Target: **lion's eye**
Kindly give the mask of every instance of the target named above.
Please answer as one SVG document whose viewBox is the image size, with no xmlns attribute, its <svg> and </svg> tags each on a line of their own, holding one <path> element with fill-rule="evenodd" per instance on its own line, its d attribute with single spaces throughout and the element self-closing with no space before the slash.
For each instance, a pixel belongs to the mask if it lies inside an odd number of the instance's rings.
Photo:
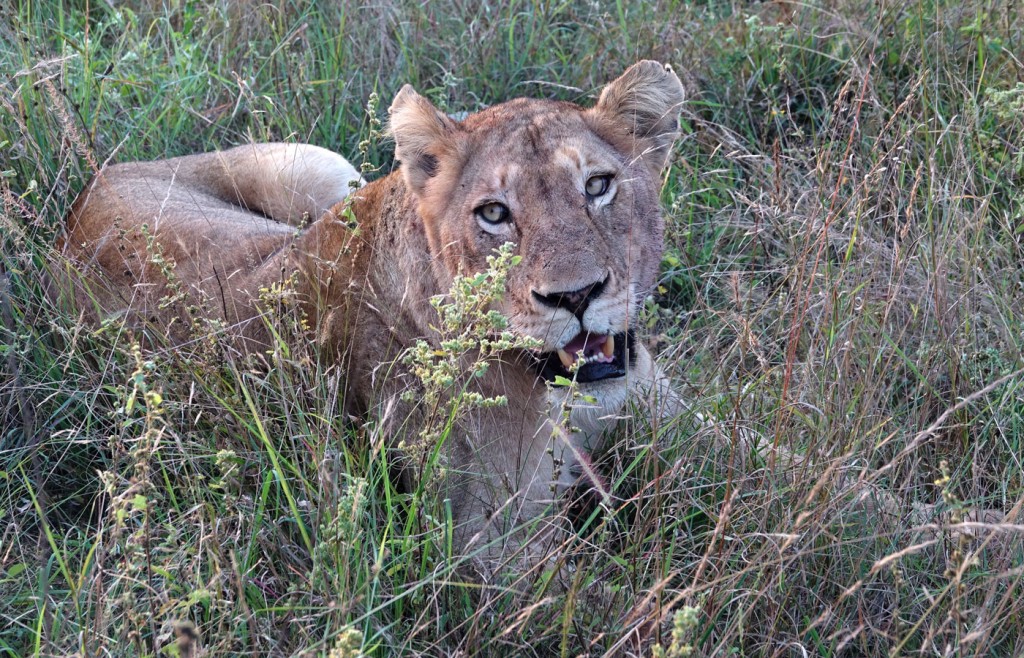
<svg viewBox="0 0 1024 658">
<path fill-rule="evenodd" d="M 481 206 L 476 209 L 477 216 L 484 221 L 490 224 L 498 224 L 509 221 L 510 212 L 507 206 L 501 203 L 493 202 Z"/>
<path fill-rule="evenodd" d="M 610 184 L 611 176 L 607 175 L 599 175 L 590 177 L 586 182 L 585 190 L 588 197 L 593 198 L 604 195 L 608 191 Z"/>
</svg>

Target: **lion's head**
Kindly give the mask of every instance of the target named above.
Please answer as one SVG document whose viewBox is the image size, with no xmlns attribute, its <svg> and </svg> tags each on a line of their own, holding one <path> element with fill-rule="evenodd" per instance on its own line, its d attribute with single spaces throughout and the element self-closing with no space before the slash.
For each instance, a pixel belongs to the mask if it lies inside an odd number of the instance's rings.
<svg viewBox="0 0 1024 658">
<path fill-rule="evenodd" d="M 575 373 L 579 382 L 595 382 L 625 375 L 636 309 L 654 284 L 663 246 L 663 222 L 659 208 L 660 177 L 676 135 L 684 88 L 671 68 L 652 61 L 641 61 L 607 86 L 594 107 L 588 110 L 571 103 L 520 99 L 494 106 L 458 122 L 441 113 L 408 85 L 399 92 L 391 108 L 391 128 L 405 181 L 415 197 L 439 283 L 444 289 L 456 274 L 485 270 L 487 256 L 503 243 L 513 242 L 522 261 L 510 274 L 502 309 L 514 330 L 543 342 L 538 367 L 546 377 L 565 374 L 581 353 L 586 362 Z"/>
</svg>

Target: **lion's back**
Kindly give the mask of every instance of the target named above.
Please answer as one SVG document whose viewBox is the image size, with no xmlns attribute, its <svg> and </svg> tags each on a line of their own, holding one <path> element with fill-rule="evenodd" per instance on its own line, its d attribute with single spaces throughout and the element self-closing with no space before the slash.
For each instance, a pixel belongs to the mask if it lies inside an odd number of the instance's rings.
<svg viewBox="0 0 1024 658">
<path fill-rule="evenodd" d="M 340 201 L 361 181 L 357 171 L 339 155 L 310 145 L 265 144 L 151 162 L 129 162 L 106 167 L 94 177 L 74 202 L 57 246 L 77 267 L 73 288 L 78 292 L 72 304 L 97 307 L 101 317 L 129 310 L 144 317 L 155 317 L 169 296 L 184 290 L 198 290 L 218 303 L 206 305 L 212 314 L 234 322 L 252 313 L 251 290 L 239 291 L 242 281 L 293 241 L 301 225 L 316 219 Z"/>
</svg>

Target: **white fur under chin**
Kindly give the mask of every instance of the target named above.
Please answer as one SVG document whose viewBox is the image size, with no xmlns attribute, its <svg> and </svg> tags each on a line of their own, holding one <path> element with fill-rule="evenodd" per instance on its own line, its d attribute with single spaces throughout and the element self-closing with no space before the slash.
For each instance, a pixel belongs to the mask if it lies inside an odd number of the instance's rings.
<svg viewBox="0 0 1024 658">
<path fill-rule="evenodd" d="M 591 400 L 569 400 L 570 388 L 554 388 L 549 390 L 548 395 L 552 423 L 559 423 L 563 409 L 567 403 L 570 409 L 569 422 L 573 431 L 568 436 L 568 441 L 562 440 L 554 453 L 563 463 L 558 481 L 558 489 L 564 490 L 573 484 L 581 473 L 580 461 L 603 449 L 603 441 L 607 432 L 629 412 L 628 402 L 632 399 L 638 402 L 650 402 L 653 396 L 671 395 L 668 381 L 658 369 L 647 349 L 637 345 L 635 364 L 627 370 L 627 376 L 579 385 L 577 389 L 580 396 Z"/>
</svg>

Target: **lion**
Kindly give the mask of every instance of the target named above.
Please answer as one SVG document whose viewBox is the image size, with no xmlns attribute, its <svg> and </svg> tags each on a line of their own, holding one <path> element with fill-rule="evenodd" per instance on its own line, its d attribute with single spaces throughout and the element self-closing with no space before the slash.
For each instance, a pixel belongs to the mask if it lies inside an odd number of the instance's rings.
<svg viewBox="0 0 1024 658">
<path fill-rule="evenodd" d="M 642 60 L 606 86 L 592 108 L 549 100 L 515 99 L 456 120 L 441 112 L 406 84 L 388 110 L 398 169 L 368 184 L 342 156 L 312 145 L 258 144 L 158 161 L 117 164 L 101 169 L 73 203 L 59 247 L 85 276 L 86 302 L 104 316 L 152 328 L 175 344 L 188 340 L 198 314 L 231 334 L 249 352 L 265 351 L 274 339 L 260 308 L 261 291 L 288 284 L 315 332 L 321 355 L 345 368 L 345 412 L 359 418 L 401 418 L 387 427 L 396 448 L 425 413 L 402 394 L 415 384 L 400 358 L 418 340 L 437 343 L 438 310 L 429 301 L 448 292 L 456 276 L 486 271 L 488 255 L 507 242 L 520 262 L 508 272 L 504 295 L 494 303 L 516 335 L 529 338 L 535 347 L 510 349 L 470 382 L 485 397 L 505 396 L 507 404 L 474 409 L 460 420 L 444 445 L 457 550 L 474 557 L 484 574 L 515 562 L 535 565 L 564 537 L 565 529 L 555 513 L 559 496 L 579 476 L 581 457 L 599 449 L 604 432 L 626 411 L 630 397 L 654 395 L 666 383 L 637 333 L 638 309 L 654 286 L 663 251 L 664 222 L 659 203 L 661 182 L 678 129 L 685 90 L 670 66 Z M 570 432 L 559 432 L 568 405 Z M 584 401 L 573 405 L 570 388 Z"/>
</svg>

